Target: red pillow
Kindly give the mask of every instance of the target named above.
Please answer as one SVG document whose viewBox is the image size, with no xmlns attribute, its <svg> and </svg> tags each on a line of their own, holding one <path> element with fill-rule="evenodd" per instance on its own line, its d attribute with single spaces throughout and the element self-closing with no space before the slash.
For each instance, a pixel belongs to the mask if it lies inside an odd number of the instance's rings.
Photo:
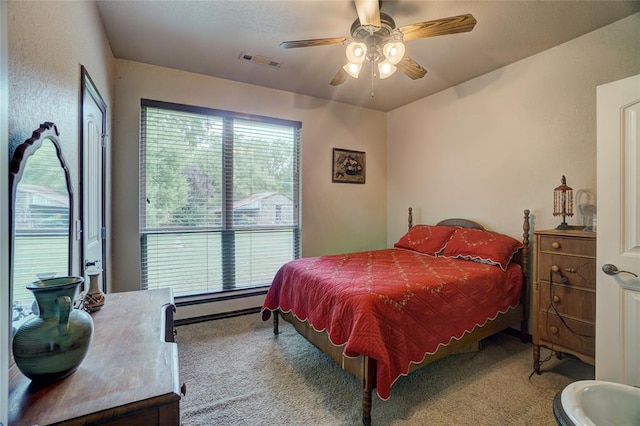
<svg viewBox="0 0 640 426">
<path fill-rule="evenodd" d="M 435 255 L 441 251 L 445 246 L 450 237 L 458 227 L 448 226 L 415 225 L 393 246 L 397 248 L 403 248 L 412 250 L 431 255 Z"/>
<path fill-rule="evenodd" d="M 489 231 L 471 228 L 458 228 L 450 238 L 444 250 L 443 256 L 471 260 L 498 265 L 505 271 L 513 256 L 523 245 L 521 242 L 509 236 Z"/>
</svg>

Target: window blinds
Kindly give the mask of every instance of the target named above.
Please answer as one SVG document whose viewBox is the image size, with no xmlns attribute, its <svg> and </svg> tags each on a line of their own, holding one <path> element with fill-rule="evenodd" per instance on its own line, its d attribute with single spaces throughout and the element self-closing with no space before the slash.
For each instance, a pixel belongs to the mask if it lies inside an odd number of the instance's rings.
<svg viewBox="0 0 640 426">
<path fill-rule="evenodd" d="M 140 146 L 140 229 L 142 284 L 145 289 L 171 287 L 177 297 L 268 285 L 282 263 L 299 257 L 300 246 L 299 195 L 301 124 L 296 122 L 152 101 L 142 100 Z"/>
</svg>

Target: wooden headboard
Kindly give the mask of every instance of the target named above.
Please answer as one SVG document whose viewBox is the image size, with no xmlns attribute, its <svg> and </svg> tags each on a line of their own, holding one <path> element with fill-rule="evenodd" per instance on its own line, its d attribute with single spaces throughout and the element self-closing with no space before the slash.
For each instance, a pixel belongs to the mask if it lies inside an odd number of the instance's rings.
<svg viewBox="0 0 640 426">
<path fill-rule="evenodd" d="M 435 225 L 442 226 L 456 226 L 470 228 L 480 229 L 484 230 L 485 228 L 480 224 L 474 221 L 465 219 L 457 218 L 450 219 L 446 219 L 439 222 Z"/>
<path fill-rule="evenodd" d="M 471 228 L 480 229 L 485 230 L 484 226 L 474 221 L 466 219 L 456 218 L 446 219 L 441 221 L 436 224 L 438 226 L 457 226 Z M 412 207 L 408 207 L 408 229 L 412 228 L 413 224 Z"/>
<path fill-rule="evenodd" d="M 513 260 L 521 265 L 525 279 L 525 285 L 527 285 L 529 281 L 529 249 L 529 238 L 530 226 L 529 219 L 530 211 L 527 209 L 524 210 L 523 235 L 522 241 L 523 247 L 514 256 Z M 446 226 L 457 226 L 481 229 L 485 229 L 482 225 L 474 221 L 466 219 L 452 218 L 454 219 L 446 219 L 437 223 L 437 225 Z M 412 228 L 413 224 L 412 209 L 410 206 L 408 209 L 408 229 Z"/>
</svg>

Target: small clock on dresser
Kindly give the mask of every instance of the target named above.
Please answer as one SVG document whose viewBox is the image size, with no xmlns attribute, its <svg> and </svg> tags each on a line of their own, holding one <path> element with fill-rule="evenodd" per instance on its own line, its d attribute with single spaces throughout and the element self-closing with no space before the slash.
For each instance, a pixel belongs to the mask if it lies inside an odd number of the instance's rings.
<svg viewBox="0 0 640 426">
<path fill-rule="evenodd" d="M 553 229 L 534 232 L 536 247 L 535 254 L 536 276 L 533 292 L 533 326 L 534 370 L 540 375 L 540 347 L 543 346 L 559 354 L 570 354 L 589 364 L 594 365 L 595 360 L 596 250 L 596 232 L 584 231 L 582 227 L 570 227 L 564 230 Z"/>
</svg>

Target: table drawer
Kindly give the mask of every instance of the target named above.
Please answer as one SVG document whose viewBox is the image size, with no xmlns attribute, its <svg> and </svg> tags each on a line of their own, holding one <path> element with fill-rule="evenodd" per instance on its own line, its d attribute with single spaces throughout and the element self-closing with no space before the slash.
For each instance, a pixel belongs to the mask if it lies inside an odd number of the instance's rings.
<svg viewBox="0 0 640 426">
<path fill-rule="evenodd" d="M 595 328 L 593 324 L 588 323 L 567 318 L 563 318 L 569 328 L 568 329 L 559 317 L 553 313 L 538 312 L 538 330 L 540 343 L 552 349 L 562 351 L 559 347 L 570 349 L 590 357 L 595 357 Z"/>
<path fill-rule="evenodd" d="M 560 314 L 565 315 L 587 322 L 595 323 L 595 305 L 596 303 L 595 292 L 582 289 L 577 287 L 558 285 L 554 284 L 552 289 L 548 283 L 543 282 L 540 286 L 539 293 L 539 309 L 550 314 L 555 314 L 554 307 Z M 553 308 L 550 304 L 553 303 Z"/>
<path fill-rule="evenodd" d="M 596 260 L 592 258 L 587 258 L 545 253 L 540 255 L 538 259 L 538 279 L 541 283 L 548 282 L 552 266 L 558 266 L 562 273 L 568 280 L 565 284 L 595 289 L 596 273 Z M 553 282 L 559 283 L 562 276 L 558 273 L 553 273 Z"/>
<path fill-rule="evenodd" d="M 542 235 L 539 238 L 539 249 L 540 251 L 582 256 L 596 257 L 596 247 L 595 240 L 582 239 L 567 237 Z"/>
</svg>

